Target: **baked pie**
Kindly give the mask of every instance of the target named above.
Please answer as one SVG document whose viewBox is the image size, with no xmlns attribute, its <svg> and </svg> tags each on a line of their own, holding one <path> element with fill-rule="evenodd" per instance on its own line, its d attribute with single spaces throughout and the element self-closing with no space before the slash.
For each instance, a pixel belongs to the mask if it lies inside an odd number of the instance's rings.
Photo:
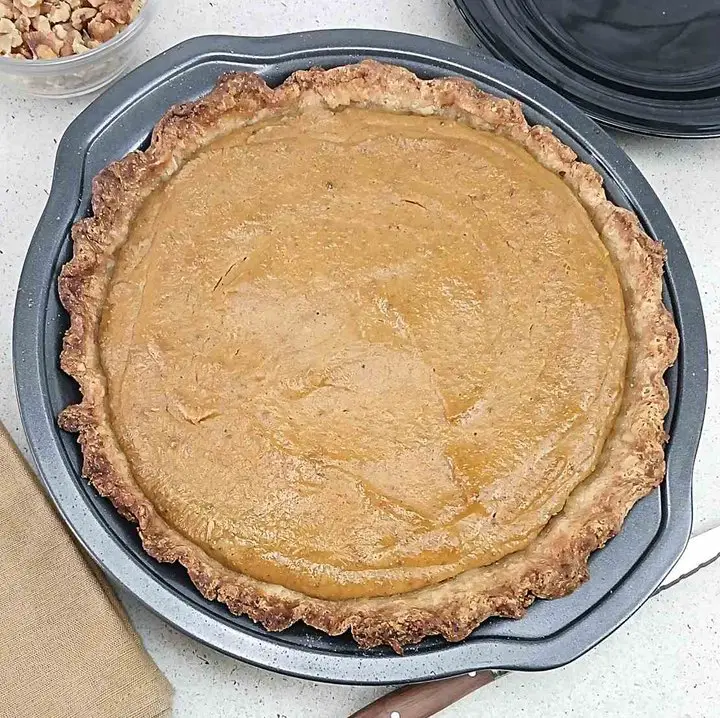
<svg viewBox="0 0 720 718">
<path fill-rule="evenodd" d="M 156 127 L 149 148 L 112 164 L 93 181 L 92 215 L 73 228 L 74 257 L 62 270 L 58 290 L 71 319 L 61 365 L 81 386 L 83 401 L 62 411 L 61 427 L 79 434 L 86 478 L 126 517 L 137 522 L 145 549 L 159 561 L 180 562 L 202 594 L 277 631 L 301 621 L 333 635 L 349 630 L 363 648 L 387 644 L 397 650 L 434 633 L 459 641 L 490 616 L 520 617 L 534 598 L 564 596 L 587 578 L 587 556 L 617 533 L 630 507 L 662 481 L 668 392 L 662 376 L 675 359 L 678 340 L 673 320 L 661 301 L 664 248 L 643 231 L 636 216 L 606 199 L 599 174 L 542 126 L 529 127 L 517 102 L 485 94 L 463 79 L 422 80 L 403 68 L 367 61 L 357 65 L 298 72 L 273 90 L 256 74 L 226 74 L 207 97 L 172 108 Z"/>
</svg>

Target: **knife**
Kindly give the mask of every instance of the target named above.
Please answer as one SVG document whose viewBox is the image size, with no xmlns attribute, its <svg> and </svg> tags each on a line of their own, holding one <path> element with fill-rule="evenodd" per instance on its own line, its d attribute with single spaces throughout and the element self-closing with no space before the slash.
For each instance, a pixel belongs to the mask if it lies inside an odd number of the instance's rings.
<svg viewBox="0 0 720 718">
<path fill-rule="evenodd" d="M 492 670 L 482 670 L 468 673 L 457 677 L 405 686 L 389 693 L 353 714 L 349 718 L 429 718 L 464 697 L 504 675 L 508 671 Z M 653 594 L 654 595 L 688 577 L 720 557 L 720 525 L 690 538 L 684 553 Z"/>
</svg>

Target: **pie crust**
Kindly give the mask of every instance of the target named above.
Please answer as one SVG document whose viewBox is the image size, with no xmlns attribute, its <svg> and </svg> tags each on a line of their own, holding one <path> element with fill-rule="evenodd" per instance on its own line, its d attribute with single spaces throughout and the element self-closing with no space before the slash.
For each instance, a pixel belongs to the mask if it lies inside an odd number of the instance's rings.
<svg viewBox="0 0 720 718">
<path fill-rule="evenodd" d="M 362 648 L 387 644 L 397 651 L 432 634 L 457 642 L 490 616 L 521 617 L 535 597 L 552 598 L 566 595 L 587 579 L 587 556 L 617 534 L 629 509 L 663 480 L 665 470 L 663 421 L 668 409 L 668 391 L 662 376 L 677 356 L 677 330 L 661 299 L 664 249 L 643 231 L 636 215 L 607 201 L 599 174 L 542 126 L 529 127 L 517 102 L 486 95 L 469 82 L 453 78 L 424 81 L 403 68 L 367 61 L 357 65 L 297 72 L 278 88 L 271 90 L 257 74 L 226 74 L 210 94 L 196 102 L 174 106 L 156 126 L 150 147 L 112 164 L 93 180 L 92 215 L 73 227 L 74 255 L 59 277 L 59 295 L 71 318 L 61 358 L 62 368 L 80 383 L 83 401 L 62 411 L 59 422 L 64 430 L 78 432 L 84 458 L 83 474 L 127 518 L 137 522 L 145 550 L 159 561 L 180 562 L 204 597 L 224 602 L 233 613 L 245 614 L 274 632 L 300 621 L 335 636 L 349 630 Z M 594 472 L 571 493 L 564 507 L 528 546 L 487 566 L 469 569 L 449 580 L 395 596 L 333 600 L 319 599 L 230 570 L 167 524 L 137 484 L 114 434 L 106 399 L 107 385 L 99 354 L 100 323 L 117 247 L 121 246 L 137 211 L 156 186 L 173 175 L 199 148 L 234 129 L 302 105 L 335 108 L 355 106 L 409 114 L 443 116 L 504 137 L 523 147 L 542 165 L 559 176 L 582 203 L 610 255 L 622 287 L 630 346 L 621 406 Z"/>
</svg>

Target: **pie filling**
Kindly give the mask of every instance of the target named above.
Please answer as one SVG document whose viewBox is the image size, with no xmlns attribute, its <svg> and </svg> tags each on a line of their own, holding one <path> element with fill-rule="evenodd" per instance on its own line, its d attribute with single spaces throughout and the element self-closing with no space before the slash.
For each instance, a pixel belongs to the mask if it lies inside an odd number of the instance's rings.
<svg viewBox="0 0 720 718">
<path fill-rule="evenodd" d="M 111 425 L 138 484 L 168 524 L 230 569 L 319 598 L 334 599 L 395 595 L 445 580 L 470 568 L 487 565 L 528 545 L 596 464 L 621 402 L 629 343 L 622 294 L 613 264 L 586 211 L 565 183 L 510 140 L 441 118 L 353 108 L 336 111 L 312 109 L 258 122 L 207 144 L 145 201 L 116 259 L 99 333 Z"/>
</svg>

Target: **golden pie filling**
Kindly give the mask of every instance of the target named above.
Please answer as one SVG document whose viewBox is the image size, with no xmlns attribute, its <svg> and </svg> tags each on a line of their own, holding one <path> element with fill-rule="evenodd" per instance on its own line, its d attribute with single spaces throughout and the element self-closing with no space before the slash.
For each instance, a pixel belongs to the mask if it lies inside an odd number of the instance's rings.
<svg viewBox="0 0 720 718">
<path fill-rule="evenodd" d="M 100 342 L 111 424 L 138 484 L 168 524 L 226 567 L 325 600 L 395 595 L 445 580 L 473 567 L 487 565 L 528 545 L 564 504 L 570 492 L 593 471 L 622 399 L 628 340 L 622 294 L 613 264 L 589 217 L 571 190 L 515 143 L 450 120 L 354 108 L 336 111 L 313 109 L 258 122 L 209 143 L 146 200 L 117 254 L 102 320 Z"/>
</svg>

